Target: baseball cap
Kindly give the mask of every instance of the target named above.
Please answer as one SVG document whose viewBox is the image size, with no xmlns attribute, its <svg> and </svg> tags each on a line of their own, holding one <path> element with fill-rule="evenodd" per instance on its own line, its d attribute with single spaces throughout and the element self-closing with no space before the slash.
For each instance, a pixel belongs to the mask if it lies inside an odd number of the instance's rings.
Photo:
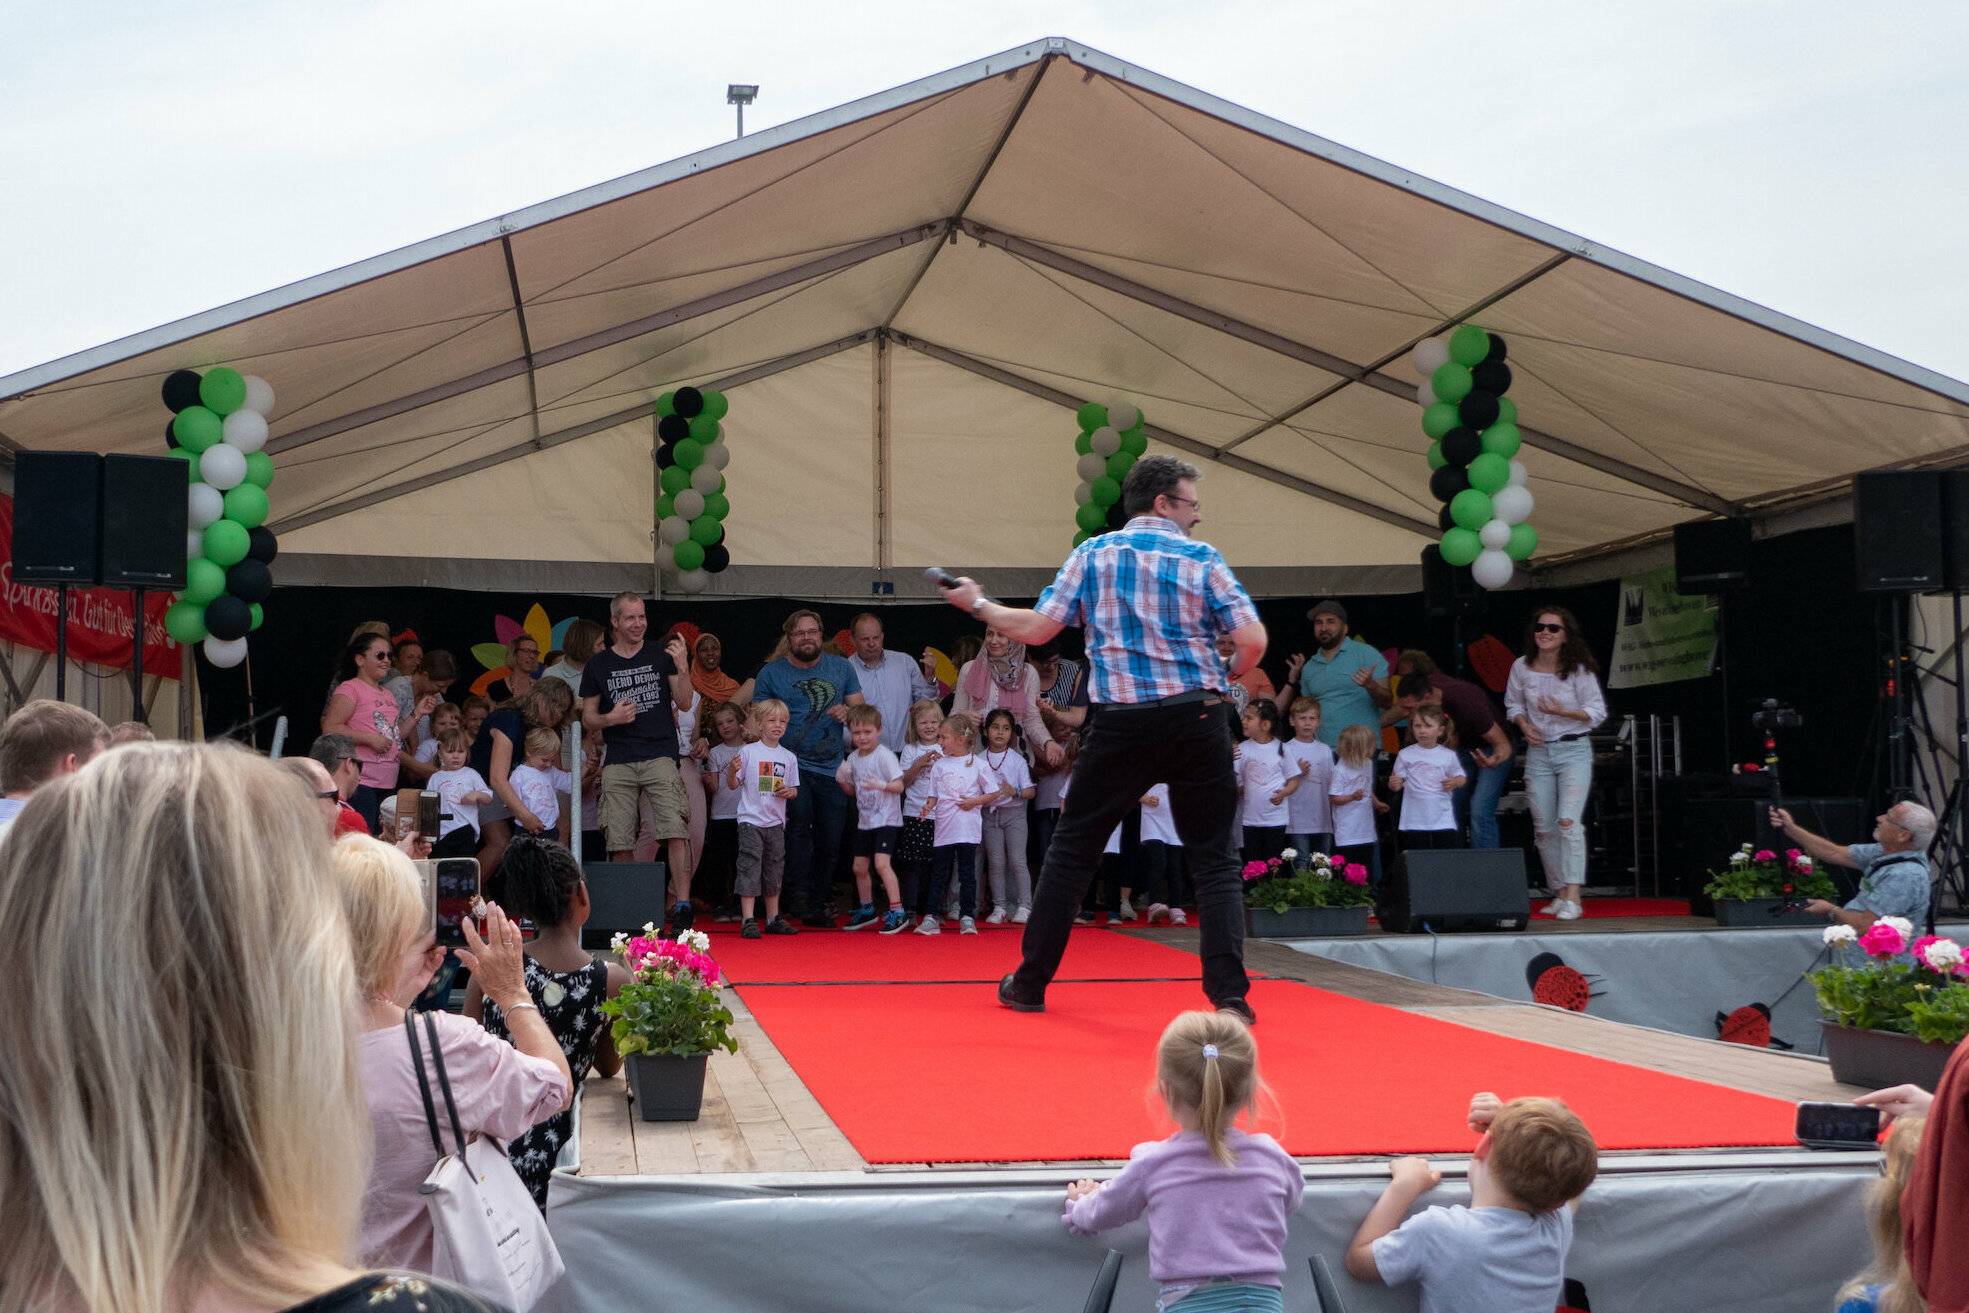
<svg viewBox="0 0 1969 1313">
<path fill-rule="evenodd" d="M 1309 620 L 1316 619 L 1322 615 L 1332 615 L 1338 619 L 1344 624 L 1348 623 L 1348 616 L 1344 606 L 1336 600 L 1326 599 L 1319 602 L 1308 611 L 1307 616 Z"/>
</svg>

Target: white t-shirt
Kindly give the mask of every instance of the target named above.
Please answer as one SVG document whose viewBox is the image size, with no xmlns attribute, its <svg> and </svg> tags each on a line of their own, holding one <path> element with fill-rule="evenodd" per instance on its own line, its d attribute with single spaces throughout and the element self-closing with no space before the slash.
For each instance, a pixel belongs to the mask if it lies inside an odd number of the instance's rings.
<svg viewBox="0 0 1969 1313">
<path fill-rule="evenodd" d="M 425 789 L 438 793 L 441 800 L 441 812 L 449 817 L 441 821 L 439 838 L 465 826 L 469 826 L 475 830 L 479 827 L 478 804 L 462 802 L 463 796 L 470 794 L 489 794 L 491 790 L 479 773 L 468 766 L 454 771 L 438 771 L 429 778 Z"/>
<path fill-rule="evenodd" d="M 1159 783 L 1148 790 L 1141 805 L 1140 836 L 1143 842 L 1159 841 L 1172 846 L 1182 846 L 1172 813 L 1167 784 Z M 1147 799 L 1155 799 L 1155 804 L 1151 805 Z"/>
<path fill-rule="evenodd" d="M 422 764 L 429 764 L 436 761 L 439 748 L 438 740 L 432 738 L 427 738 L 417 746 L 413 759 Z"/>
<path fill-rule="evenodd" d="M 739 791 L 730 786 L 728 772 L 731 761 L 740 755 L 741 748 L 721 743 L 710 749 L 707 759 L 707 770 L 714 785 L 709 815 L 712 820 L 736 820 L 739 813 Z"/>
<path fill-rule="evenodd" d="M 1453 750 L 1439 745 L 1433 749 L 1411 745 L 1402 749 L 1394 763 L 1394 771 L 1402 776 L 1403 784 L 1399 829 L 1415 831 L 1452 830 L 1456 828 L 1451 792 L 1445 788 L 1444 781 L 1462 775 L 1460 759 Z"/>
<path fill-rule="evenodd" d="M 1017 747 L 1008 747 L 1003 755 L 987 751 L 979 755 L 999 787 L 1011 786 L 1016 796 L 991 805 L 986 810 L 994 811 L 1026 807 L 1027 800 L 1016 795 L 1035 786 L 1029 765 Z"/>
<path fill-rule="evenodd" d="M 959 844 L 978 844 L 982 838 L 982 808 L 965 810 L 958 807 L 958 800 L 992 792 L 999 786 L 979 755 L 975 754 L 961 758 L 940 758 L 926 773 L 930 780 L 930 795 L 934 800 L 934 846 L 941 847 Z"/>
<path fill-rule="evenodd" d="M 558 822 L 560 809 L 558 795 L 571 792 L 572 778 L 570 773 L 558 767 L 543 771 L 528 765 L 521 765 L 510 771 L 509 782 L 522 803 L 549 830 Z"/>
<path fill-rule="evenodd" d="M 1372 1253 L 1379 1275 L 1389 1286 L 1420 1280 L 1420 1313 L 1541 1313 L 1555 1306 L 1562 1294 L 1565 1259 L 1573 1236 L 1573 1215 L 1567 1206 L 1535 1215 L 1500 1207 L 1435 1206 L 1410 1218 L 1394 1231 L 1372 1242 Z"/>
<path fill-rule="evenodd" d="M 1329 788 L 1335 760 L 1332 748 L 1316 739 L 1306 743 L 1293 738 L 1284 743 L 1288 772 L 1296 776 L 1307 763 L 1311 769 L 1301 777 L 1299 786 L 1287 801 L 1288 816 L 1287 829 L 1292 834 L 1312 835 L 1330 833 L 1332 822 Z"/>
<path fill-rule="evenodd" d="M 1371 759 L 1356 766 L 1336 759 L 1328 785 L 1333 827 L 1333 841 L 1336 847 L 1358 845 L 1376 842 L 1377 836 L 1372 805 L 1373 791 L 1373 764 Z M 1365 791 L 1359 800 L 1345 804 L 1331 802 L 1332 798 L 1349 795 L 1357 791 Z"/>
<path fill-rule="evenodd" d="M 868 754 L 852 749 L 837 770 L 836 779 L 845 783 L 852 779 L 859 816 L 858 826 L 862 831 L 901 826 L 904 804 L 900 794 L 884 790 L 882 786 L 902 777 L 902 768 L 898 759 L 887 747 L 879 744 Z"/>
<path fill-rule="evenodd" d="M 926 767 L 907 788 L 903 796 L 903 809 L 906 817 L 921 818 L 926 801 L 931 797 L 931 769 Z M 899 761 L 905 773 L 925 756 L 939 752 L 934 744 L 906 743 L 902 749 Z"/>
<path fill-rule="evenodd" d="M 1287 763 L 1280 742 L 1260 743 L 1248 740 L 1239 746 L 1237 769 L 1242 796 L 1240 822 L 1245 827 L 1285 827 L 1289 819 L 1285 801 L 1275 804 L 1270 800 L 1287 782 Z"/>
<path fill-rule="evenodd" d="M 702 696 L 694 699 L 689 709 L 677 708 L 675 712 L 676 729 L 679 752 L 682 757 L 689 757 L 696 735 L 697 711 Z"/>
<path fill-rule="evenodd" d="M 754 742 L 745 745 L 740 754 L 738 821 L 759 828 L 770 828 L 785 825 L 788 801 L 774 795 L 777 787 L 799 788 L 800 781 L 797 757 L 783 747 Z"/>
<path fill-rule="evenodd" d="M 1041 810 L 1057 810 L 1061 808 L 1070 771 L 1065 768 L 1037 776 L 1035 780 L 1036 793 L 1033 802 L 1035 808 Z"/>
</svg>

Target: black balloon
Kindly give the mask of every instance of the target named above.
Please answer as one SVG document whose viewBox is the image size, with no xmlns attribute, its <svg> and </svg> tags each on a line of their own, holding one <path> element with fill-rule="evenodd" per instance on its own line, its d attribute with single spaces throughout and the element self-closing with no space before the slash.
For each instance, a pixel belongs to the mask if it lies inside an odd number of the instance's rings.
<svg viewBox="0 0 1969 1313">
<path fill-rule="evenodd" d="M 687 421 L 703 413 L 703 395 L 697 388 L 686 386 L 675 391 L 673 398 L 673 412 Z"/>
<path fill-rule="evenodd" d="M 675 463 L 675 455 L 678 443 L 674 441 L 665 441 L 659 445 L 656 457 L 658 468 L 666 468 Z"/>
<path fill-rule="evenodd" d="M 674 443 L 688 437 L 690 431 L 688 418 L 678 414 L 661 417 L 657 429 L 659 438 L 665 442 Z"/>
<path fill-rule="evenodd" d="M 721 542 L 705 549 L 702 569 L 714 574 L 723 572 L 730 564 L 729 551 Z"/>
<path fill-rule="evenodd" d="M 1480 431 L 1488 428 L 1496 422 L 1501 412 L 1497 394 L 1486 391 L 1473 391 L 1462 399 L 1458 408 L 1460 420 L 1465 427 Z"/>
<path fill-rule="evenodd" d="M 176 449 L 178 445 L 174 429 L 175 421 L 167 421 L 165 432 L 167 451 Z"/>
<path fill-rule="evenodd" d="M 1448 503 L 1456 494 L 1470 487 L 1467 469 L 1461 466 L 1446 465 L 1432 473 L 1430 480 L 1430 492 L 1440 501 Z"/>
<path fill-rule="evenodd" d="M 226 586 L 228 594 L 250 604 L 264 602 L 271 592 L 273 585 L 270 572 L 266 564 L 250 557 L 231 566 L 226 575 Z"/>
<path fill-rule="evenodd" d="M 1507 355 L 1507 347 L 1504 339 L 1495 333 L 1488 333 L 1489 350 L 1485 358 L 1485 363 L 1494 362 L 1503 362 Z"/>
<path fill-rule="evenodd" d="M 192 370 L 181 369 L 168 374 L 162 385 L 162 398 L 164 403 L 174 414 L 200 402 L 199 387 L 201 379 L 199 374 Z"/>
<path fill-rule="evenodd" d="M 278 549 L 276 536 L 267 528 L 260 526 L 249 530 L 249 543 L 248 558 L 269 565 L 277 557 Z"/>
<path fill-rule="evenodd" d="M 244 637 L 250 631 L 251 615 L 248 603 L 235 596 L 223 595 L 208 604 L 204 616 L 207 631 L 212 637 L 227 641 Z"/>
<path fill-rule="evenodd" d="M 1486 360 L 1471 369 L 1475 391 L 1487 392 L 1501 396 L 1509 390 L 1512 382 L 1512 373 L 1509 367 L 1500 360 Z"/>
<path fill-rule="evenodd" d="M 1456 525 L 1449 506 L 1446 502 L 1440 507 L 1438 521 L 1439 529 L 1445 532 Z"/>
<path fill-rule="evenodd" d="M 1127 522 L 1127 517 L 1119 501 L 1107 507 L 1106 522 L 1106 531 L 1113 531 L 1121 529 Z"/>
<path fill-rule="evenodd" d="M 1482 452 L 1481 438 L 1475 431 L 1461 426 L 1450 430 L 1440 441 L 1442 455 L 1450 466 L 1465 467 Z"/>
</svg>

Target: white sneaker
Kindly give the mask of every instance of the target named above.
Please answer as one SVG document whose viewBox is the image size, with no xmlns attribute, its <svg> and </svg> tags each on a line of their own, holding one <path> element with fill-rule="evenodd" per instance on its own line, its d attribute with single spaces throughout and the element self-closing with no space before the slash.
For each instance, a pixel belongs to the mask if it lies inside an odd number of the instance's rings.
<svg viewBox="0 0 1969 1313">
<path fill-rule="evenodd" d="M 960 918 L 959 933 L 966 935 L 975 935 L 977 931 L 975 919 L 967 916 Z"/>
<path fill-rule="evenodd" d="M 1030 916 L 1030 907 L 1021 906 L 1016 909 L 1011 918 L 1012 923 L 1022 925 L 1028 923 Z"/>
<path fill-rule="evenodd" d="M 924 915 L 914 931 L 920 935 L 937 935 L 941 933 L 940 921 L 933 915 Z"/>
<path fill-rule="evenodd" d="M 1004 908 L 997 906 L 985 919 L 986 923 L 995 925 L 1004 924 L 1008 919 L 1008 915 Z"/>
<path fill-rule="evenodd" d="M 1540 910 L 1546 915 L 1557 916 L 1562 908 L 1567 905 L 1567 900 L 1555 897 Z"/>
<path fill-rule="evenodd" d="M 1158 919 L 1169 920 L 1170 910 L 1166 904 L 1158 902 L 1150 905 L 1145 914 L 1145 924 L 1154 925 Z"/>
<path fill-rule="evenodd" d="M 1130 900 L 1124 899 L 1119 902 L 1119 919 L 1126 922 L 1132 922 L 1137 918 Z"/>
<path fill-rule="evenodd" d="M 1186 913 L 1180 908 L 1171 908 L 1168 913 L 1171 926 L 1182 926 L 1187 924 Z"/>
<path fill-rule="evenodd" d="M 1566 900 L 1554 914 L 1556 920 L 1569 921 L 1579 919 L 1583 914 L 1581 904 Z"/>
<path fill-rule="evenodd" d="M 947 912 L 947 918 L 954 921 L 960 918 L 960 906 L 958 902 L 954 901 L 948 905 Z"/>
</svg>

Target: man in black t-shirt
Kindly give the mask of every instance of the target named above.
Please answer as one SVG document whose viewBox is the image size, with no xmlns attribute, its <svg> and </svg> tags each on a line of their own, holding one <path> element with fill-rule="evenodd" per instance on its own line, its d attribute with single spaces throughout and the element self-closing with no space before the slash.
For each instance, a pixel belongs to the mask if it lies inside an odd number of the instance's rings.
<svg viewBox="0 0 1969 1313">
<path fill-rule="evenodd" d="M 613 597 L 610 612 L 614 643 L 591 657 L 584 668 L 579 691 L 584 731 L 602 733 L 605 748 L 600 813 L 607 848 L 613 861 L 629 861 L 636 844 L 641 801 L 646 793 L 653 802 L 653 837 L 665 841 L 672 903 L 669 918 L 674 929 L 688 928 L 692 921 L 690 894 L 692 859 L 688 842 L 689 803 L 679 769 L 675 704 L 692 696 L 685 640 L 674 635 L 666 651 L 646 646 L 648 624 L 644 599 L 631 591 Z"/>
</svg>

